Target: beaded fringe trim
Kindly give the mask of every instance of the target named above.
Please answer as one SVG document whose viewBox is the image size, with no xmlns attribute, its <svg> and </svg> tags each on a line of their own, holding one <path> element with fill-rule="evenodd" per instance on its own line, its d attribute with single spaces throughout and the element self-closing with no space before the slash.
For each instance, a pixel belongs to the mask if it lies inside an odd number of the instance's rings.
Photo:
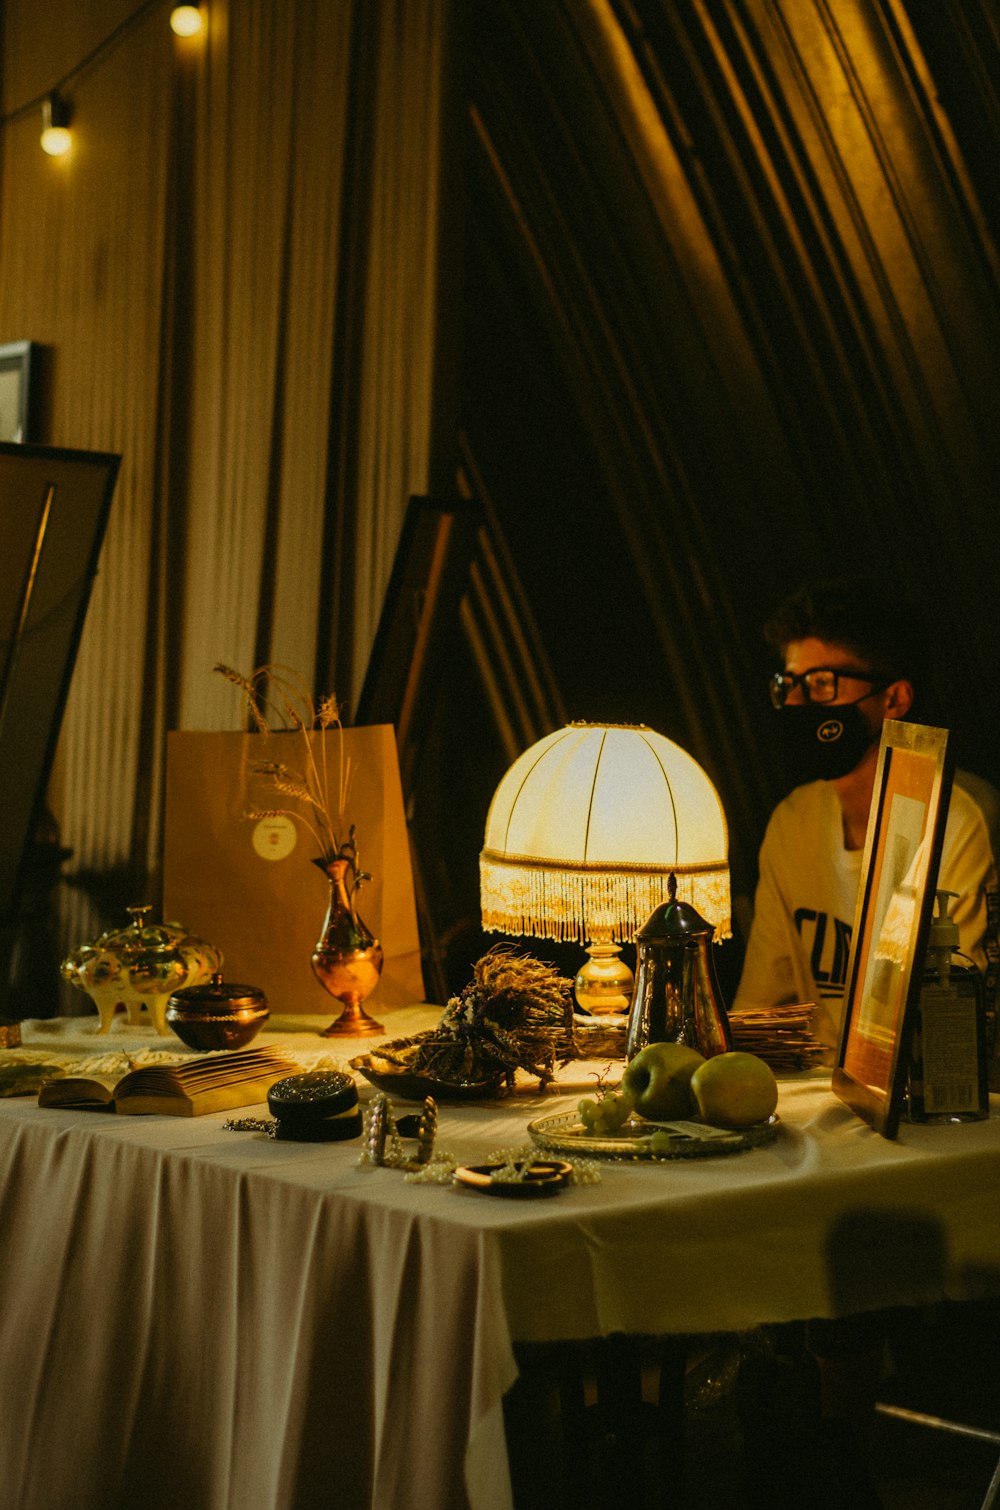
<svg viewBox="0 0 1000 1510">
<path fill-rule="evenodd" d="M 659 874 L 615 869 L 605 871 L 573 870 L 526 861 L 520 862 L 495 858 L 484 852 L 480 858 L 480 891 L 483 929 L 580 943 L 631 940 L 655 908 L 668 899 L 669 870 Z M 715 929 L 715 940 L 731 937 L 730 875 L 727 866 L 692 869 L 676 868 L 677 899 L 691 904 Z"/>
</svg>

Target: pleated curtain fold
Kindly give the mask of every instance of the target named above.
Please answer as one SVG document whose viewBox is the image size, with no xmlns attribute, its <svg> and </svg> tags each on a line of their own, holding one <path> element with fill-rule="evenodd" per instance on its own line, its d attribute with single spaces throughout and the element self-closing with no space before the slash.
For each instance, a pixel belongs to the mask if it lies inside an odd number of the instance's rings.
<svg viewBox="0 0 1000 1510">
<path fill-rule="evenodd" d="M 45 443 L 122 453 L 122 470 L 63 725 L 51 798 L 79 885 L 66 893 L 65 936 L 87 938 L 110 907 L 149 899 L 159 862 L 163 764 L 167 728 L 238 728 L 242 710 L 212 665 L 282 661 L 349 701 L 359 690 L 407 498 L 427 490 L 433 373 L 445 0 L 368 4 L 363 0 L 211 0 L 206 34 L 189 40 L 172 36 L 166 6 L 12 0 L 5 7 L 3 163 L 0 209 L 0 332 L 47 347 Z M 40 110 L 16 113 L 96 49 L 98 55 L 63 90 L 72 101 L 74 149 L 65 160 L 50 160 L 39 150 Z M 121 36 L 106 52 L 99 44 L 121 25 Z"/>
</svg>

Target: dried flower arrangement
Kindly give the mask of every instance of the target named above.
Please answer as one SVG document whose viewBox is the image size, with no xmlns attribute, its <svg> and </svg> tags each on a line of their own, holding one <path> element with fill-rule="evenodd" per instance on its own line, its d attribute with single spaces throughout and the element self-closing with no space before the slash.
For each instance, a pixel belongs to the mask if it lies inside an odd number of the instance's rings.
<svg viewBox="0 0 1000 1510">
<path fill-rule="evenodd" d="M 370 1057 L 373 1068 L 383 1075 L 402 1074 L 419 1075 L 452 1085 L 513 1084 L 518 1068 L 537 1077 L 543 1089 L 553 1080 L 557 1061 L 563 1064 L 574 1057 L 571 984 L 549 964 L 514 952 L 508 945 L 497 945 L 474 964 L 472 981 L 450 1000 L 436 1028 L 380 1046 Z"/>
<path fill-rule="evenodd" d="M 271 789 L 290 801 L 290 805 L 252 808 L 243 816 L 254 820 L 285 816 L 310 833 L 320 851 L 316 863 L 323 867 L 337 860 L 347 860 L 352 894 L 370 875 L 360 869 L 355 825 L 350 825 L 344 838 L 345 813 L 351 778 L 350 759 L 344 756 L 342 708 L 332 693 L 315 703 L 304 681 L 291 669 L 277 664 L 264 664 L 247 676 L 220 662 L 213 669 L 242 692 L 252 725 L 264 737 L 280 732 L 300 735 L 301 763 L 297 768 L 277 760 L 254 761 L 251 769 L 268 783 Z M 337 731 L 337 756 L 331 773 L 327 739 L 314 740 L 313 734 Z"/>
</svg>

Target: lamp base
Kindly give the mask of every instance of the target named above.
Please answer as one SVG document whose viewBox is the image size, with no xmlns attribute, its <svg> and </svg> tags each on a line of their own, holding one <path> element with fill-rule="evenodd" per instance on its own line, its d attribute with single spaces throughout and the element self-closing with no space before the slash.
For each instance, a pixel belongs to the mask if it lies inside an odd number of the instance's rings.
<svg viewBox="0 0 1000 1510">
<path fill-rule="evenodd" d="M 587 946 L 588 959 L 574 979 L 574 993 L 577 1004 L 582 1012 L 595 1015 L 628 1013 L 633 993 L 634 975 L 620 956 L 620 946 L 614 942 L 604 943 L 593 943 Z"/>
</svg>

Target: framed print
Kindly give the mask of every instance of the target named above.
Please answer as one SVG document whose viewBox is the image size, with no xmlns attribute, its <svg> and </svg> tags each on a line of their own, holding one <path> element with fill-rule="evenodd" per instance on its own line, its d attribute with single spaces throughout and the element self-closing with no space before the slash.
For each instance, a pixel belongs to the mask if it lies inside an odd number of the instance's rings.
<svg viewBox="0 0 1000 1510">
<path fill-rule="evenodd" d="M 37 355 L 37 344 L 29 341 L 0 344 L 0 442 L 22 443 L 36 438 L 31 434 L 33 408 L 32 367 Z"/>
<path fill-rule="evenodd" d="M 832 1090 L 885 1137 L 896 1137 L 904 1092 L 913 1015 L 921 984 L 921 972 L 938 871 L 952 777 L 947 730 L 887 719 L 883 728 L 865 846 L 846 985 L 844 1025 Z"/>
</svg>

